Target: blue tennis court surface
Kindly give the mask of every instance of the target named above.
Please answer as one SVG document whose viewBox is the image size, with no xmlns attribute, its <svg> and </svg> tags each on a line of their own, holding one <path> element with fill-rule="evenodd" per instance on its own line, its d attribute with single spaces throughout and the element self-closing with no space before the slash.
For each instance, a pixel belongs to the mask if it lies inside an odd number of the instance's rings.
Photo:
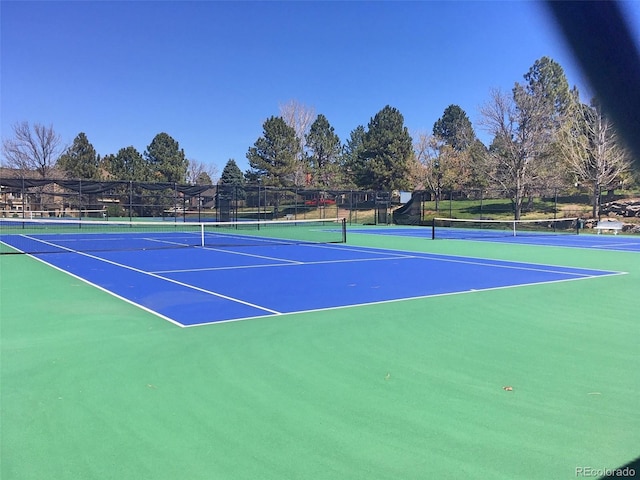
<svg viewBox="0 0 640 480">
<path fill-rule="evenodd" d="M 618 272 L 512 262 L 351 246 L 346 244 L 300 244 L 290 245 L 239 247 L 200 247 L 121 251 L 48 253 L 35 256 L 40 260 L 102 289 L 180 326 L 191 326 L 361 305 L 553 282 L 584 279 L 619 274 Z"/>
<path fill-rule="evenodd" d="M 531 245 L 554 246 L 635 252 L 640 252 L 640 236 L 583 233 L 578 235 L 572 234 L 529 233 L 522 235 L 513 236 L 506 233 L 499 234 L 489 231 L 483 231 L 471 232 L 467 229 L 445 228 L 438 230 L 437 239 L 449 239 L 507 243 L 517 243 Z M 413 237 L 432 239 L 432 230 L 430 226 L 424 227 L 383 227 L 368 229 L 349 229 L 350 234 L 366 234 Z"/>
</svg>

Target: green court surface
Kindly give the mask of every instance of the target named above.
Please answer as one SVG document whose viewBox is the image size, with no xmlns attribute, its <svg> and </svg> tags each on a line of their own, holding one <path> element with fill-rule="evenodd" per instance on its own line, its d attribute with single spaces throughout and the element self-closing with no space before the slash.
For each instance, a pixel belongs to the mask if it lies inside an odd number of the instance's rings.
<svg viewBox="0 0 640 480">
<path fill-rule="evenodd" d="M 353 235 L 350 244 L 620 271 L 628 275 L 509 288 L 251 320 L 183 329 L 22 254 L 0 256 L 1 374 L 1 476 L 2 480 L 176 479 L 565 479 L 576 478 L 577 468 L 606 469 L 624 465 L 640 456 L 640 254 L 623 252 Z"/>
</svg>

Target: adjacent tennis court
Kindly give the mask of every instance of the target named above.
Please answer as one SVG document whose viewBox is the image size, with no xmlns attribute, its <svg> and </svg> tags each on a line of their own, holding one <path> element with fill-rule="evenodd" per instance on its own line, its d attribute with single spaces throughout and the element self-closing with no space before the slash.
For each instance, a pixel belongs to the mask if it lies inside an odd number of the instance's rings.
<svg viewBox="0 0 640 480">
<path fill-rule="evenodd" d="M 640 427 L 638 401 L 640 361 L 637 351 L 640 274 L 640 256 L 636 251 L 566 247 L 550 241 L 543 246 L 512 242 L 437 240 L 405 233 L 425 230 L 388 227 L 346 228 L 339 222 L 222 226 L 118 224 L 107 227 L 96 223 L 1 225 L 2 253 L 31 252 L 0 255 L 2 341 L 2 477 L 27 479 L 180 478 L 205 479 L 362 478 L 373 479 L 472 478 L 524 479 L 575 478 L 577 468 L 612 469 L 637 459 Z M 595 241 L 626 241 L 617 236 L 603 236 Z"/>
<path fill-rule="evenodd" d="M 595 234 L 584 230 L 580 230 L 577 219 L 561 219 L 506 221 L 493 221 L 437 219 L 432 226 L 408 226 L 403 227 L 391 226 L 384 228 L 358 228 L 350 230 L 352 234 L 368 234 L 413 237 L 428 239 L 447 240 L 467 240 L 513 244 L 523 244 L 545 246 L 552 246 L 634 252 L 640 252 L 640 235 Z"/>
</svg>

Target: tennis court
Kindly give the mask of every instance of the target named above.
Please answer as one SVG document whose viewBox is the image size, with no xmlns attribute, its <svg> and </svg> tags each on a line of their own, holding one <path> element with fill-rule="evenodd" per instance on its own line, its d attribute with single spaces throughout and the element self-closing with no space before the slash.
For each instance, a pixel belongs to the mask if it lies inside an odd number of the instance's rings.
<svg viewBox="0 0 640 480">
<path fill-rule="evenodd" d="M 488 221 L 484 222 L 460 220 L 454 221 L 448 219 L 441 221 L 434 226 L 407 226 L 403 227 L 391 226 L 384 228 L 358 228 L 350 230 L 352 234 L 368 234 L 411 237 L 442 240 L 465 240 L 511 244 L 520 244 L 621 251 L 634 252 L 640 252 L 640 235 L 627 235 L 597 234 L 582 230 L 577 230 L 576 219 L 545 220 L 516 222 L 510 221 Z"/>
<path fill-rule="evenodd" d="M 0 238 L 8 246 L 38 255 L 39 260 L 181 326 L 190 326 L 227 321 L 345 307 L 544 283 L 586 279 L 622 273 L 610 271 L 481 259 L 469 257 L 405 252 L 396 250 L 347 246 L 340 243 L 322 243 L 328 239 L 344 240 L 344 234 L 331 222 L 285 222 L 278 224 L 277 235 L 261 236 L 266 229 L 269 234 L 275 222 L 257 222 L 227 225 L 230 229 L 223 231 L 223 224 L 146 224 L 72 221 L 31 221 L 25 222 L 9 222 Z M 197 248 L 171 248 L 196 244 Z M 305 231 L 304 242 L 297 233 L 301 230 Z"/>
<path fill-rule="evenodd" d="M 278 479 L 311 478 L 423 479 L 428 478 L 575 479 L 577 468 L 612 469 L 637 459 L 640 427 L 638 403 L 640 360 L 637 354 L 640 260 L 636 252 L 547 245 L 426 239 L 414 236 L 388 235 L 394 228 L 347 228 L 347 243 L 338 224 L 325 222 L 298 234 L 266 229 L 215 233 L 198 228 L 88 231 L 59 234 L 35 230 L 1 237 L 7 250 L 31 251 L 31 255 L 0 255 L 2 339 L 2 478 Z"/>
</svg>

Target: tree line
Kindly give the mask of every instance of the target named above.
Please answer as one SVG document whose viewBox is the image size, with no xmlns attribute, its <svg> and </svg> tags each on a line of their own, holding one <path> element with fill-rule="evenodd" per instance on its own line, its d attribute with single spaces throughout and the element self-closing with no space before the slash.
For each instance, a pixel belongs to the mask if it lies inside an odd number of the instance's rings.
<svg viewBox="0 0 640 480">
<path fill-rule="evenodd" d="M 313 188 L 327 190 L 351 189 L 382 190 L 428 190 L 438 199 L 444 190 L 492 189 L 511 199 L 515 219 L 520 218 L 524 202 L 537 192 L 580 185 L 589 187 L 596 217 L 601 190 L 632 184 L 635 180 L 631 156 L 619 138 L 615 126 L 594 98 L 589 104 L 582 103 L 577 88 L 570 88 L 562 67 L 549 57 L 541 57 L 510 91 L 492 90 L 480 111 L 480 126 L 492 140 L 487 146 L 478 137 L 466 112 L 456 104 L 448 106 L 430 131 L 409 133 L 400 110 L 387 105 L 372 117 L 367 125 L 354 128 L 343 143 L 327 118 L 296 102 L 281 106 L 279 115 L 265 119 L 262 135 L 247 149 L 248 170 L 242 173 L 234 159 L 228 159 L 218 183 L 231 185 L 254 184 L 276 187 Z M 188 159 L 177 141 L 165 132 L 157 134 L 143 153 L 130 146 L 100 157 L 83 132 L 65 149 L 53 128 L 21 122 L 13 126 L 13 137 L 3 140 L 2 148 L 5 165 L 24 175 L 64 175 L 70 178 L 150 181 L 211 185 L 216 175 L 215 167 Z"/>
</svg>

